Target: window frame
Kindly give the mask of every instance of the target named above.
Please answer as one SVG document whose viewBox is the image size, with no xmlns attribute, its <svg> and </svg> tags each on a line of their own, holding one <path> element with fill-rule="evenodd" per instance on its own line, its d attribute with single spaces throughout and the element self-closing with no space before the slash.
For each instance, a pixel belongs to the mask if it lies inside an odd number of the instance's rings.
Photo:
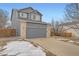
<svg viewBox="0 0 79 59">
<path fill-rule="evenodd" d="M 22 18 L 27 19 L 28 17 L 28 13 L 20 12 L 18 14 L 19 18 Z"/>
</svg>

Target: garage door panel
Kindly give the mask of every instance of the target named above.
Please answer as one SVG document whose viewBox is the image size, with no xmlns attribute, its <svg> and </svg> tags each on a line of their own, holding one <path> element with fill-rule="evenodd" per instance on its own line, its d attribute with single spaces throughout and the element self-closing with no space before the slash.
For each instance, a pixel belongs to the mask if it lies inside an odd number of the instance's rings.
<svg viewBox="0 0 79 59">
<path fill-rule="evenodd" d="M 42 37 L 46 37 L 46 28 L 27 28 L 27 37 L 30 38 Z"/>
<path fill-rule="evenodd" d="M 42 28 L 46 28 L 48 26 L 45 24 L 40 24 L 32 23 L 28 23 L 28 27 L 32 27 L 30 28 L 34 27 L 32 28 L 39 28 L 37 27 Z"/>
</svg>

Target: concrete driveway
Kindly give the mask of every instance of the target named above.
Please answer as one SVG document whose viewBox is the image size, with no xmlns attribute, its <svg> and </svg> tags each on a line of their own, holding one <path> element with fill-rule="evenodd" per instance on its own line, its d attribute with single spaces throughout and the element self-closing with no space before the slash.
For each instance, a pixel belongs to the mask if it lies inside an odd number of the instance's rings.
<svg viewBox="0 0 79 59">
<path fill-rule="evenodd" d="M 27 39 L 30 41 L 34 43 L 39 45 L 52 53 L 58 56 L 79 56 L 79 46 L 66 42 L 60 41 L 55 39 L 61 39 L 59 38 L 54 39 L 56 38 L 51 37 L 53 38 L 45 38 L 31 39 Z"/>
</svg>

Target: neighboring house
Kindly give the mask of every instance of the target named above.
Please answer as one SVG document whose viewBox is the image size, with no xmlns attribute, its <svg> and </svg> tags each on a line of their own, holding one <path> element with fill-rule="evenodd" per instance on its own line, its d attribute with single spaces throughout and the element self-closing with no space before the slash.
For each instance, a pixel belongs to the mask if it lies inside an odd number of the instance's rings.
<svg viewBox="0 0 79 59">
<path fill-rule="evenodd" d="M 63 30 L 62 28 L 63 32 L 67 32 L 72 33 L 72 36 L 75 37 L 79 37 L 79 21 L 72 21 L 74 22 L 69 22 L 61 24 L 59 25 L 64 27 L 63 28 Z"/>
<path fill-rule="evenodd" d="M 12 21 L 12 28 L 16 29 L 16 35 L 19 36 L 21 32 L 21 35 L 24 35 L 24 32 L 26 34 L 27 38 L 46 37 L 47 36 L 47 23 L 44 22 L 42 22 L 42 14 L 39 11 L 35 10 L 32 7 L 24 8 L 24 9 L 19 9 L 19 10 L 15 9 L 12 10 L 11 21 Z M 21 22 L 23 21 L 24 22 L 26 23 L 26 25 L 23 25 L 24 23 L 23 24 Z M 24 30 L 24 26 L 26 27 L 26 30 Z M 23 26 L 21 27 L 21 26 Z M 22 32 L 22 31 L 24 31 Z M 22 25 L 21 24 L 22 24 Z M 26 25 L 27 25 L 27 26 Z M 23 34 L 22 33 L 23 33 Z"/>
</svg>

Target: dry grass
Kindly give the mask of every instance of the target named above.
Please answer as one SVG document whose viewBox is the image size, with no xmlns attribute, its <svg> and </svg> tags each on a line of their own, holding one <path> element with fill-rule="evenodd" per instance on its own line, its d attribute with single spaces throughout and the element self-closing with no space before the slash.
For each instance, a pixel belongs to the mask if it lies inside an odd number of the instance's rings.
<svg viewBox="0 0 79 59">
<path fill-rule="evenodd" d="M 79 46 L 79 38 L 75 37 L 70 37 L 72 38 L 67 38 L 70 40 L 60 40 L 62 41 L 71 43 L 75 45 Z M 69 41 L 73 41 L 74 42 L 69 42 Z"/>
<path fill-rule="evenodd" d="M 68 42 L 70 40 L 62 40 L 60 41 Z"/>
<path fill-rule="evenodd" d="M 46 56 L 56 56 L 56 55 L 45 49 L 43 50 L 46 54 Z"/>
<path fill-rule="evenodd" d="M 0 41 L 0 45 L 1 47 L 7 44 L 7 42 L 5 41 Z"/>
</svg>

